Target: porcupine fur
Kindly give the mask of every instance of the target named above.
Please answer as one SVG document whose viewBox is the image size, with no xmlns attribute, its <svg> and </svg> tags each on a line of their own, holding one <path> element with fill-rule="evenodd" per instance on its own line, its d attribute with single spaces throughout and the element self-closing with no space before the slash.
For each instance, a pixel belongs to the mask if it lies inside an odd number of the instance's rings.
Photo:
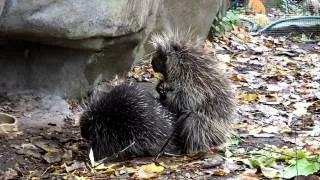
<svg viewBox="0 0 320 180">
<path fill-rule="evenodd" d="M 183 153 L 188 153 L 202 151 L 207 151 L 210 147 L 220 145 L 226 141 L 226 135 L 232 131 L 231 126 L 235 107 L 234 92 L 228 79 L 219 66 L 214 54 L 204 48 L 202 40 L 194 36 L 191 31 L 182 32 L 177 30 L 173 31 L 168 30 L 151 36 L 151 43 L 155 50 L 152 60 L 152 66 L 155 72 L 159 72 L 163 75 L 163 79 L 158 83 L 156 89 L 160 96 L 161 102 L 173 113 L 177 115 L 177 119 L 184 114 L 187 118 L 177 121 L 174 126 L 176 134 L 173 141 L 180 147 Z"/>
<path fill-rule="evenodd" d="M 123 152 L 116 160 L 121 160 L 133 157 L 144 156 L 155 156 L 172 132 L 173 127 L 172 122 L 174 116 L 165 108 L 149 93 L 139 86 L 134 82 L 124 82 L 111 87 L 113 88 L 110 91 L 97 93 L 92 97 L 80 118 L 80 124 L 81 136 L 89 141 L 89 145 L 93 151 L 94 156 L 96 160 L 111 156 L 120 152 L 134 142 L 136 143 Z M 173 146 L 169 145 L 168 152 Z"/>
</svg>

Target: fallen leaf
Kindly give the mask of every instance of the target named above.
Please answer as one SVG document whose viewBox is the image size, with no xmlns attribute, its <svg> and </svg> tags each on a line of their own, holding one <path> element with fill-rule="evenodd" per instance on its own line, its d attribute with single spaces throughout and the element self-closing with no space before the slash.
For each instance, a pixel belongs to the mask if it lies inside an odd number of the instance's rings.
<svg viewBox="0 0 320 180">
<path fill-rule="evenodd" d="M 280 170 L 278 170 L 274 168 L 266 167 L 263 166 L 259 168 L 261 168 L 261 171 L 265 177 L 270 178 L 278 178 L 282 177 L 282 171 Z"/>
<path fill-rule="evenodd" d="M 253 135 L 253 136 L 258 134 L 261 133 L 263 128 L 260 126 L 258 127 L 256 127 L 250 130 L 249 131 L 249 135 Z"/>
<path fill-rule="evenodd" d="M 278 95 L 274 93 L 270 93 L 265 96 L 269 102 L 276 102 L 278 99 Z"/>
<path fill-rule="evenodd" d="M 84 162 L 80 162 L 76 161 L 77 162 L 72 163 L 72 165 L 68 166 L 65 164 L 65 168 L 67 172 L 69 172 L 73 171 L 77 169 L 84 168 L 85 167 L 85 163 Z"/>
<path fill-rule="evenodd" d="M 307 111 L 311 113 L 315 113 L 320 114 L 320 100 L 313 102 L 309 107 L 308 105 Z"/>
<path fill-rule="evenodd" d="M 240 179 L 243 180 L 258 180 L 260 179 L 256 172 L 258 171 L 255 169 L 249 169 L 247 170 L 240 175 Z"/>
<path fill-rule="evenodd" d="M 155 72 L 153 72 L 153 76 L 158 79 L 161 79 L 162 77 L 163 76 L 159 73 Z"/>
<path fill-rule="evenodd" d="M 56 163 L 61 161 L 62 159 L 63 154 L 60 152 L 47 152 L 43 157 L 43 159 L 47 161 L 47 162 L 51 164 L 52 163 Z"/>
<path fill-rule="evenodd" d="M 213 173 L 215 175 L 222 176 L 226 175 L 226 174 L 225 170 L 221 169 L 217 169 L 219 170 L 214 170 Z"/>
<path fill-rule="evenodd" d="M 232 80 L 234 81 L 247 82 L 247 80 L 241 75 L 237 74 L 233 74 L 232 76 Z"/>
<path fill-rule="evenodd" d="M 306 159 L 299 159 L 295 164 L 285 168 L 283 173 L 283 177 L 287 179 L 290 179 L 299 175 L 303 175 L 306 176 L 313 174 L 314 172 L 318 172 L 320 169 L 320 163 L 315 162 L 311 162 Z"/>
<path fill-rule="evenodd" d="M 141 169 L 148 172 L 161 173 L 164 169 L 164 167 L 162 166 L 158 166 L 153 163 L 147 165 L 143 165 L 139 168 Z"/>
<path fill-rule="evenodd" d="M 277 126 L 273 126 L 269 125 L 271 126 L 263 127 L 262 130 L 263 132 L 268 133 L 272 133 L 277 134 L 279 132 L 279 128 Z"/>
<path fill-rule="evenodd" d="M 245 92 L 239 95 L 239 101 L 243 103 L 244 102 L 250 102 L 254 101 L 259 100 L 260 96 L 259 93 L 258 93 L 254 91 L 250 92 Z"/>
</svg>

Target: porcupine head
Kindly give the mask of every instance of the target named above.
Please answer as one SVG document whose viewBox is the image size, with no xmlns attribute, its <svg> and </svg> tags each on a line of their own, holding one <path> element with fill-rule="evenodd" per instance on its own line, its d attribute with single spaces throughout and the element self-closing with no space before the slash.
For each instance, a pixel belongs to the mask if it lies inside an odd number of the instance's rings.
<svg viewBox="0 0 320 180">
<path fill-rule="evenodd" d="M 152 59 L 152 66 L 155 72 L 160 72 L 166 79 L 169 74 L 175 74 L 185 70 L 178 68 L 183 68 L 181 61 L 190 49 L 188 48 L 192 47 L 194 52 L 202 45 L 203 39 L 198 38 L 193 31 L 189 28 L 188 30 L 184 31 L 177 29 L 166 28 L 162 33 L 157 33 L 151 36 L 150 44 L 152 45 L 155 50 L 154 55 Z M 172 72 L 167 71 L 176 71 L 176 73 Z"/>
</svg>

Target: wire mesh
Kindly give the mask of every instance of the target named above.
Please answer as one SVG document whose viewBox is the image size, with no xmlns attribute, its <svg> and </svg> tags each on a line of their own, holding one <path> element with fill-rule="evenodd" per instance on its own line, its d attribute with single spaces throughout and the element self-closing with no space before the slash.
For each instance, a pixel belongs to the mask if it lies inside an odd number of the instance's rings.
<svg viewBox="0 0 320 180">
<path fill-rule="evenodd" d="M 274 36 L 293 35 L 302 34 L 309 38 L 314 39 L 319 39 L 320 31 L 320 0 L 231 0 L 231 5 L 228 11 L 240 17 L 239 20 L 248 30 L 252 32 Z"/>
</svg>

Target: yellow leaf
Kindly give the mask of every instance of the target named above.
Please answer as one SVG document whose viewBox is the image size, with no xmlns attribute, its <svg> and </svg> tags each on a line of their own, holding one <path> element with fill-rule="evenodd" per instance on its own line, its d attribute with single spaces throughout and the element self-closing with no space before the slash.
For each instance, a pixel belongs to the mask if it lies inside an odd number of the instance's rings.
<svg viewBox="0 0 320 180">
<path fill-rule="evenodd" d="M 128 173 L 130 174 L 138 172 L 137 171 L 137 170 L 131 167 L 127 167 L 129 168 L 126 168 Z"/>
<path fill-rule="evenodd" d="M 158 79 L 161 79 L 161 74 L 153 71 L 153 76 Z"/>
<path fill-rule="evenodd" d="M 246 36 L 243 34 L 237 34 L 237 37 L 241 39 L 242 40 L 244 40 Z"/>
<path fill-rule="evenodd" d="M 93 169 L 100 170 L 105 170 L 108 174 L 109 172 L 113 172 L 116 170 L 114 169 L 113 168 L 114 165 L 113 164 L 106 166 L 102 163 L 103 164 L 100 164 Z"/>
<path fill-rule="evenodd" d="M 239 95 L 239 101 L 242 102 L 249 102 L 258 100 L 260 97 L 260 96 L 257 92 L 251 91 L 253 92 L 245 92 Z"/>
<path fill-rule="evenodd" d="M 214 170 L 213 174 L 214 173 L 216 175 L 222 176 L 227 174 L 226 173 L 223 169 L 218 169 L 220 170 Z"/>
<path fill-rule="evenodd" d="M 59 152 L 59 150 L 55 148 L 49 146 L 49 145 L 45 145 L 41 148 L 47 152 Z"/>
<path fill-rule="evenodd" d="M 164 167 L 162 166 L 158 166 L 153 163 L 151 163 L 153 164 L 143 165 L 139 168 L 141 169 L 148 172 L 161 173 L 163 170 L 164 172 Z"/>
</svg>

